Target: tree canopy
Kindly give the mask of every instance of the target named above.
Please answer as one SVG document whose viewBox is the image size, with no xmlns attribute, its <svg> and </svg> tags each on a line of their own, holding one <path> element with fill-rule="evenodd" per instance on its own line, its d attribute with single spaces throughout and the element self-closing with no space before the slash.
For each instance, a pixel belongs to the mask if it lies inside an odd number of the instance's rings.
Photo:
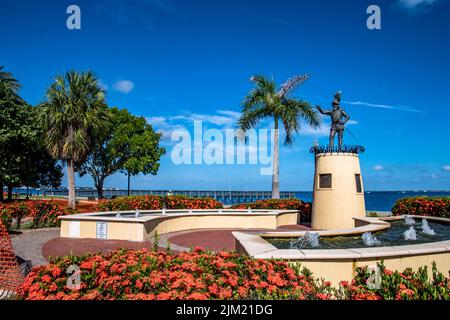
<svg viewBox="0 0 450 320">
<path fill-rule="evenodd" d="M 3 186 L 7 184 L 9 191 L 9 196 L 11 196 L 11 188 L 17 186 L 31 186 L 35 187 L 48 186 L 55 187 L 59 186 L 62 175 L 61 170 L 61 166 L 49 156 L 48 152 L 44 148 L 42 131 L 38 121 L 36 109 L 27 103 L 18 95 L 16 90 L 19 88 L 19 84 L 9 73 L 1 72 L 0 75 L 0 180 L 1 196 L 3 196 Z"/>
<path fill-rule="evenodd" d="M 143 117 L 134 116 L 125 109 L 113 108 L 108 109 L 108 115 L 109 123 L 96 133 L 96 141 L 94 142 L 92 150 L 85 161 L 78 164 L 77 170 L 81 176 L 87 174 L 92 177 L 98 193 L 98 197 L 102 198 L 103 194 L 102 192 L 105 179 L 109 176 L 117 172 L 124 172 L 132 175 L 136 175 L 140 173 L 147 174 L 156 174 L 159 168 L 159 161 L 161 156 L 165 153 L 165 149 L 159 146 L 161 135 L 155 132 L 151 126 Z"/>
</svg>

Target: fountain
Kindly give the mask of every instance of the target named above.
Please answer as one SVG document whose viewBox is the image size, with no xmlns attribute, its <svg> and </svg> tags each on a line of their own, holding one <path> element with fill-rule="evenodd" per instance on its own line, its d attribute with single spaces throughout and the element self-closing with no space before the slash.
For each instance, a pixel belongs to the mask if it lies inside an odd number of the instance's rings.
<svg viewBox="0 0 450 320">
<path fill-rule="evenodd" d="M 429 235 L 436 235 L 435 231 L 429 227 L 429 223 L 428 225 L 427 219 L 423 218 L 422 221 L 422 232 Z"/>
<path fill-rule="evenodd" d="M 117 212 L 116 214 L 116 218 L 122 218 L 122 216 L 120 212 Z"/>
<path fill-rule="evenodd" d="M 298 238 L 298 239 L 291 242 L 292 249 L 293 248 L 313 248 L 321 246 L 320 245 L 319 240 L 320 234 L 315 232 L 311 232 L 307 231 L 303 236 Z"/>
<path fill-rule="evenodd" d="M 193 211 L 191 209 L 189 209 L 188 214 L 191 214 L 189 215 L 193 214 Z"/>
<path fill-rule="evenodd" d="M 413 226 L 415 223 L 415 219 L 411 217 L 407 216 L 404 217 L 405 223 L 405 224 L 409 226 Z"/>
<path fill-rule="evenodd" d="M 361 237 L 363 241 L 366 246 L 372 246 L 379 245 L 381 242 L 370 232 L 365 232 L 367 233 L 363 233 Z"/>
<path fill-rule="evenodd" d="M 252 211 L 251 207 L 248 207 L 247 210 L 248 213 L 252 213 Z"/>
<path fill-rule="evenodd" d="M 139 210 L 140 209 L 136 209 L 135 214 L 135 218 L 139 218 L 143 216 L 142 215 Z"/>
<path fill-rule="evenodd" d="M 405 240 L 417 240 L 417 237 L 416 232 L 414 228 L 414 226 L 410 226 L 410 228 L 406 231 L 403 233 Z"/>
</svg>

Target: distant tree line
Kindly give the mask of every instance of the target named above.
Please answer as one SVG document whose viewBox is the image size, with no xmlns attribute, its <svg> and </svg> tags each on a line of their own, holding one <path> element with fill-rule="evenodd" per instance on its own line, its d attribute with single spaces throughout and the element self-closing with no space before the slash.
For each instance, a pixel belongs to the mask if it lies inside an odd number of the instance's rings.
<svg viewBox="0 0 450 320">
<path fill-rule="evenodd" d="M 8 199 L 12 198 L 13 187 L 23 186 L 30 187 L 59 187 L 63 176 L 62 165 L 66 165 L 69 191 L 69 206 L 75 209 L 75 171 L 81 176 L 88 174 L 93 178 L 99 199 L 103 197 L 103 187 L 106 178 L 118 172 L 126 173 L 130 177 L 141 173 L 154 175 L 158 172 L 160 157 L 165 154 L 165 149 L 160 146 L 161 134 L 154 131 L 144 118 L 133 115 L 125 109 L 107 107 L 105 94 L 93 72 L 78 72 L 72 71 L 56 76 L 46 93 L 45 101 L 36 106 L 31 106 L 18 95 L 20 85 L 11 73 L 5 72 L 0 66 L 0 190 L 0 201 L 4 200 L 3 189 L 6 185 L 8 192 Z"/>
</svg>

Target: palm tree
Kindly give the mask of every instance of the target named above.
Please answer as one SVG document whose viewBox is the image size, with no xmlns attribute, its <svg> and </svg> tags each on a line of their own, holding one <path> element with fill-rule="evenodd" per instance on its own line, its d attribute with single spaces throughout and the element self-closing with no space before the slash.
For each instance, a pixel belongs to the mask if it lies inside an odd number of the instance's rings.
<svg viewBox="0 0 450 320">
<path fill-rule="evenodd" d="M 239 128 L 239 137 L 244 138 L 247 131 L 257 126 L 260 121 L 266 117 L 270 117 L 274 119 L 274 135 L 273 158 L 272 189 L 272 198 L 279 199 L 279 135 L 278 130 L 280 120 L 283 125 L 285 132 L 285 137 L 284 144 L 290 146 L 294 143 L 294 134 L 300 130 L 300 123 L 302 119 L 309 125 L 316 128 L 320 125 L 320 119 L 318 115 L 308 102 L 290 97 L 289 94 L 298 86 L 308 79 L 310 75 L 296 76 L 288 80 L 277 90 L 275 82 L 260 75 L 252 76 L 251 81 L 256 85 L 244 99 L 241 117 L 238 122 Z"/>
<path fill-rule="evenodd" d="M 84 161 L 90 151 L 95 132 L 101 129 L 105 124 L 106 118 L 104 98 L 104 93 L 100 86 L 98 81 L 92 72 L 77 73 L 74 70 L 63 75 L 57 75 L 53 83 L 47 91 L 46 96 L 47 100 L 42 106 L 41 113 L 41 117 L 44 127 L 46 147 L 53 158 L 61 160 L 67 164 L 69 195 L 69 206 L 75 209 L 75 178 L 74 173 L 75 163 L 79 163 Z"/>
<path fill-rule="evenodd" d="M 7 85 L 15 92 L 19 89 L 20 85 L 17 80 L 13 77 L 11 73 L 3 71 L 2 71 L 4 67 L 2 66 L 0 66 L 0 84 L 5 84 Z"/>
</svg>

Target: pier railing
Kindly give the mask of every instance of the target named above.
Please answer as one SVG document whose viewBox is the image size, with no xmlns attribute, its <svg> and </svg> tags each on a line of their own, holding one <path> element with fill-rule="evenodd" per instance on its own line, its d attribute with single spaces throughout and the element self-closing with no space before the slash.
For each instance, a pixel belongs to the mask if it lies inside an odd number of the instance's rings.
<svg viewBox="0 0 450 320">
<path fill-rule="evenodd" d="M 260 200 L 270 199 L 272 195 L 271 191 L 213 191 L 191 190 L 130 190 L 130 195 L 157 195 L 164 196 L 172 194 L 173 195 L 181 195 L 189 197 L 200 198 L 210 197 L 216 199 L 216 200 L 225 204 L 233 204 L 249 202 Z M 46 189 L 48 190 L 42 190 L 42 196 L 68 196 L 68 189 Z M 123 196 L 127 196 L 127 190 L 103 190 L 103 197 L 109 199 Z M 87 190 L 76 190 L 76 197 L 85 198 L 90 198 L 94 199 L 97 198 L 97 191 L 89 189 Z M 295 198 L 296 191 L 280 191 L 280 198 L 283 199 Z"/>
</svg>

